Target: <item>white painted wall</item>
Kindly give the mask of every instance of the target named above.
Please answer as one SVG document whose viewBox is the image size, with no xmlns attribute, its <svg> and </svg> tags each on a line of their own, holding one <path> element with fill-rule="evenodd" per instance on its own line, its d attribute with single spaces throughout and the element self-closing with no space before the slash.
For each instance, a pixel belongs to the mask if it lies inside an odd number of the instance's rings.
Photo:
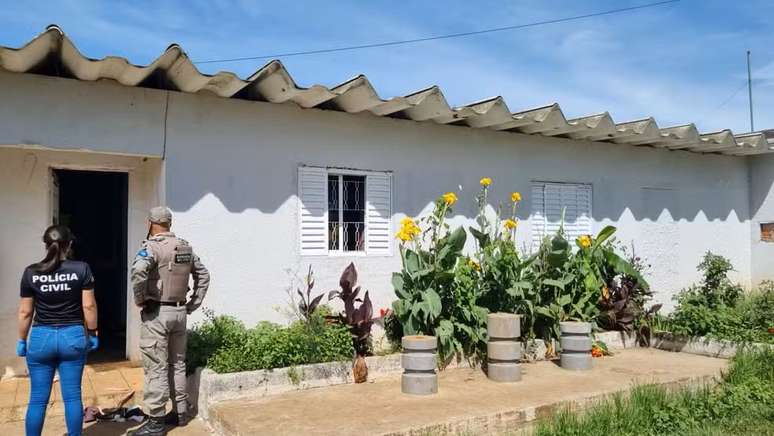
<svg viewBox="0 0 774 436">
<path fill-rule="evenodd" d="M 751 262 L 751 277 L 754 285 L 764 280 L 774 280 L 774 243 L 761 241 L 760 222 L 774 222 L 774 155 L 763 155 L 749 159 L 750 172 L 751 244 L 752 255 Z"/>
<path fill-rule="evenodd" d="M 299 256 L 297 234 L 297 165 L 308 164 L 394 171 L 394 221 L 405 214 L 414 216 L 429 208 L 434 197 L 462 185 L 455 223 L 468 223 L 476 211 L 473 200 L 481 176 L 493 177 L 493 197 L 506 201 L 511 190 L 523 192 L 519 238 L 526 244 L 531 238 L 528 222 L 530 182 L 536 180 L 593 183 L 595 228 L 611 223 L 619 227 L 619 239 L 627 244 L 634 240 L 638 252 L 655 266 L 649 275 L 661 301 L 670 304 L 673 293 L 697 279 L 696 264 L 707 249 L 730 257 L 737 268 L 736 279 L 749 285 L 751 270 L 749 165 L 743 158 L 564 140 L 316 110 L 303 110 L 294 106 L 221 99 L 209 96 L 169 93 L 166 138 L 165 186 L 145 189 L 166 194 L 167 203 L 175 212 L 174 231 L 191 242 L 213 274 L 212 288 L 204 304 L 219 313 L 234 314 L 250 324 L 263 319 L 284 320 L 276 308 L 286 300 L 285 288 L 291 283 L 288 271 L 303 273 L 310 262 L 316 269 L 318 292 L 336 288 L 341 270 L 351 261 L 356 261 L 364 287 L 371 290 L 376 308 L 388 306 L 393 298 L 389 276 L 400 267 L 399 257 L 308 258 Z M 48 146 L 134 154 L 160 155 L 163 148 L 165 91 L 128 89 L 109 83 L 85 83 L 69 80 L 0 73 L 0 95 L 15 95 L 20 111 L 0 109 L 0 143 L 13 144 L 33 142 Z M 35 221 L 24 238 L 25 256 L 32 255 L 44 223 Z M 23 187 L 3 184 L 0 189 L 8 197 L 30 197 Z M 23 218 L 2 226 L 16 236 Z M 4 271 L 16 271 L 20 265 L 2 260 Z M 41 204 L 29 203 L 27 213 L 37 216 Z M 68 123 L 47 122 L 62 112 Z M 135 249 L 141 236 L 135 232 L 129 239 Z"/>
<path fill-rule="evenodd" d="M 340 270 L 353 259 L 361 272 L 362 284 L 371 290 L 377 307 L 387 307 L 393 298 L 389 277 L 399 266 L 399 258 L 305 258 L 298 255 L 296 233 L 296 168 L 299 163 L 394 171 L 395 221 L 400 214 L 417 215 L 439 194 L 463 186 L 456 223 L 475 214 L 473 199 L 481 176 L 494 178 L 493 196 L 507 202 L 508 193 L 516 189 L 527 195 L 531 180 L 567 181 L 593 183 L 593 212 L 597 229 L 608 223 L 618 225 L 621 242 L 635 241 L 637 251 L 654 265 L 651 275 L 659 300 L 670 306 L 673 293 L 697 279 L 696 264 L 707 249 L 730 257 L 739 270 L 735 278 L 748 285 L 750 260 L 747 167 L 745 159 L 608 144 L 589 143 L 485 131 L 323 111 L 304 110 L 288 105 L 276 105 L 175 94 L 171 95 L 167 152 L 167 201 L 177 213 L 176 226 L 179 233 L 191 240 L 213 272 L 213 288 L 206 304 L 219 313 L 231 313 L 250 321 L 281 318 L 272 308 L 281 302 L 289 282 L 285 269 L 304 271 L 307 262 L 313 264 L 321 291 L 335 287 Z M 527 197 L 519 214 L 526 225 L 530 205 Z M 519 240 L 530 241 L 529 225 L 520 227 Z"/>
<path fill-rule="evenodd" d="M 123 87 L 112 81 L 86 82 L 42 76 L 16 74 L 0 71 L 0 145 L 41 145 L 46 147 L 140 155 L 162 155 L 164 112 L 167 92 L 147 89 Z"/>
<path fill-rule="evenodd" d="M 2 208 L 2 219 L 0 223 L 0 245 L 3 249 L 0 258 L 0 328 L 4 332 L 0 337 L 0 362 L 5 376 L 26 372 L 23 359 L 14 357 L 16 336 L 16 312 L 18 307 L 20 278 L 25 267 L 41 259 L 44 253 L 41 237 L 46 227 L 51 225 L 50 202 L 50 172 L 53 168 L 127 172 L 129 187 L 128 252 L 130 260 L 139 249 L 140 242 L 148 230 L 145 223 L 148 208 L 161 201 L 156 188 L 159 184 L 161 163 L 159 159 L 148 159 L 91 153 L 14 148 L 0 148 L 0 204 Z M 132 351 L 131 357 L 138 359 L 139 313 L 133 308 L 127 318 L 128 331 L 127 348 Z M 130 291 L 128 307 L 134 307 Z"/>
</svg>

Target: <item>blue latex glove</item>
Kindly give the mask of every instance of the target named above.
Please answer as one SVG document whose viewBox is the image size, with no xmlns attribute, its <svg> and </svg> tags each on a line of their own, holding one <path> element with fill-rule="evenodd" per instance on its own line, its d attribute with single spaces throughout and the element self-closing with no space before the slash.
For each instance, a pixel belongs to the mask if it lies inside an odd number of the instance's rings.
<svg viewBox="0 0 774 436">
<path fill-rule="evenodd" d="M 88 343 L 88 352 L 91 352 L 97 350 L 99 346 L 99 340 L 97 336 L 89 336 Z"/>
<path fill-rule="evenodd" d="M 17 356 L 21 357 L 25 357 L 27 353 L 27 344 L 26 340 L 20 339 L 17 342 L 16 348 L 16 352 Z"/>
</svg>

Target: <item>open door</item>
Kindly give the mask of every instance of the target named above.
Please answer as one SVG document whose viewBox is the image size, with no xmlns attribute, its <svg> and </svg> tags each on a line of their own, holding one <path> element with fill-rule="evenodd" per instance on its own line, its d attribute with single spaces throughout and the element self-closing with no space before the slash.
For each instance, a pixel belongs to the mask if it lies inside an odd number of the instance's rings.
<svg viewBox="0 0 774 436">
<path fill-rule="evenodd" d="M 54 222 L 70 227 L 76 238 L 73 247 L 73 259 L 89 263 L 95 278 L 95 293 L 98 309 L 98 326 L 100 333 L 100 350 L 89 355 L 89 361 L 113 361 L 126 359 L 127 297 L 127 267 L 128 173 L 118 172 L 55 170 L 52 177 L 52 202 Z"/>
</svg>

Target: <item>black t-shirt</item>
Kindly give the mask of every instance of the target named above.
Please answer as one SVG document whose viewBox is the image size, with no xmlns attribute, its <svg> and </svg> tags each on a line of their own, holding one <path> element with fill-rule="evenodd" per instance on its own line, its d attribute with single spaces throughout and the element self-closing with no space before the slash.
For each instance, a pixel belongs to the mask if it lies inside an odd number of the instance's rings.
<svg viewBox="0 0 774 436">
<path fill-rule="evenodd" d="M 46 274 L 37 272 L 31 267 L 26 267 L 21 280 L 21 297 L 34 297 L 34 306 L 35 312 L 34 321 L 36 325 L 63 325 L 82 324 L 84 320 L 82 305 L 82 289 L 94 289 L 94 280 L 90 267 L 85 262 L 66 260 L 56 270 Z"/>
</svg>

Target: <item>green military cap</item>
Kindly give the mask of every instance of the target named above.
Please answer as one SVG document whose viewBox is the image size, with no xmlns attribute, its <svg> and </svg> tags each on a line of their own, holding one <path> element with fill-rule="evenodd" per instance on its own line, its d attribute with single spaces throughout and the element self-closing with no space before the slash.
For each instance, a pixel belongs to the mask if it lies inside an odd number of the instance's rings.
<svg viewBox="0 0 774 436">
<path fill-rule="evenodd" d="M 172 220 L 172 213 L 167 207 L 163 206 L 159 206 L 151 209 L 149 213 L 148 220 L 153 223 L 158 224 L 171 224 Z"/>
</svg>

